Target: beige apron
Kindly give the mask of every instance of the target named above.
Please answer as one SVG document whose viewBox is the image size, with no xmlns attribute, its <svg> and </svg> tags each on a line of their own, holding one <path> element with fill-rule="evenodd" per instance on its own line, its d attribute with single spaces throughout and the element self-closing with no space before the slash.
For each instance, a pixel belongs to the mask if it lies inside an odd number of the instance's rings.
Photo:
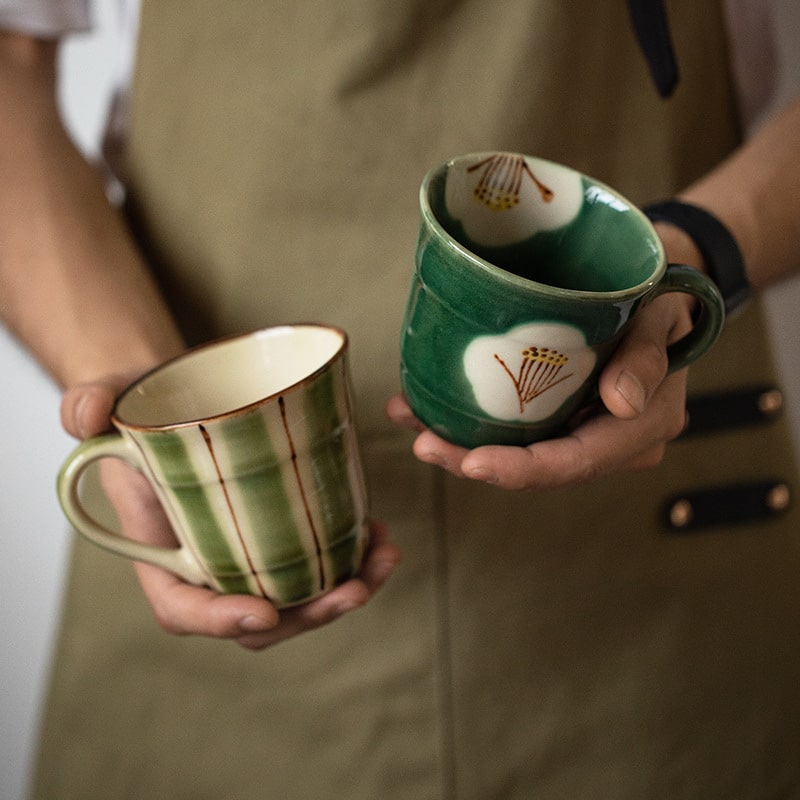
<svg viewBox="0 0 800 800">
<path fill-rule="evenodd" d="M 374 515 L 388 522 L 406 557 L 400 571 L 368 607 L 328 627 L 255 655 L 224 642 L 170 637 L 156 629 L 126 562 L 77 543 L 42 748 L 36 798 L 175 800 L 274 798 L 519 800 L 794 797 L 800 795 L 800 560 L 798 512 L 679 536 L 661 524 L 662 503 L 675 493 L 774 476 L 793 481 L 785 423 L 740 428 L 672 444 L 663 467 L 646 475 L 616 476 L 597 486 L 542 495 L 510 493 L 452 478 L 414 461 L 410 436 L 383 420 L 382 404 L 398 387 L 398 336 L 417 227 L 417 188 L 424 171 L 450 155 L 477 150 L 514 149 L 571 163 L 642 201 L 664 197 L 705 171 L 736 144 L 736 124 L 717 3 L 675 0 L 669 6 L 682 80 L 669 103 L 656 97 L 620 0 L 465 2 L 457 0 L 184 3 L 162 0 L 144 4 L 129 161 L 132 221 L 191 339 L 291 320 L 326 320 L 350 331 L 357 405 Z M 774 380 L 758 307 L 730 325 L 723 341 L 693 372 L 708 389 Z"/>
</svg>

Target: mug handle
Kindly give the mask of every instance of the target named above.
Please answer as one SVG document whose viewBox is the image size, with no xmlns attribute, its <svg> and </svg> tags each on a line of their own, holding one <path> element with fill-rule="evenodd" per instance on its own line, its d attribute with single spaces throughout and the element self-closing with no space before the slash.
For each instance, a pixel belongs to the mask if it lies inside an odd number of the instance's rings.
<svg viewBox="0 0 800 800">
<path fill-rule="evenodd" d="M 142 458 L 135 446 L 119 433 L 110 433 L 86 440 L 73 450 L 60 469 L 57 480 L 58 499 L 67 518 L 77 531 L 93 543 L 116 554 L 154 565 L 171 572 L 193 584 L 202 584 L 206 582 L 205 576 L 190 555 L 186 547 L 170 548 L 137 542 L 113 531 L 98 522 L 85 508 L 79 495 L 79 483 L 81 477 L 90 464 L 104 458 L 119 458 L 144 474 L 145 470 Z"/>
<path fill-rule="evenodd" d="M 725 309 L 723 297 L 715 284 L 706 275 L 691 267 L 678 264 L 669 264 L 664 276 L 655 289 L 651 299 L 667 292 L 683 292 L 693 296 L 701 303 L 701 310 L 692 330 L 679 340 L 668 346 L 667 351 L 669 361 L 668 372 L 672 373 L 691 364 L 707 351 L 715 342 L 722 330 L 725 319 Z"/>
</svg>

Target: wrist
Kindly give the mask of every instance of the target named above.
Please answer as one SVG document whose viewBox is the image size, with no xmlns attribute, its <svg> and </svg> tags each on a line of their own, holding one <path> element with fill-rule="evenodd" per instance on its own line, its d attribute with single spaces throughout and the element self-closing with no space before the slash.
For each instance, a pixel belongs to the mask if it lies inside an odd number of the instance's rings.
<svg viewBox="0 0 800 800">
<path fill-rule="evenodd" d="M 144 373 L 185 351 L 186 347 L 182 339 L 173 329 L 169 327 L 159 333 L 152 329 L 143 337 L 126 337 L 121 330 L 109 331 L 106 337 L 93 337 L 91 341 L 84 341 L 83 346 L 76 350 L 63 366 L 62 374 L 58 376 L 59 382 L 65 388 L 98 382 L 122 382 L 126 385 Z"/>
<path fill-rule="evenodd" d="M 653 224 L 664 247 L 668 263 L 683 264 L 703 272 L 707 272 L 705 260 L 698 246 L 688 233 L 673 223 L 664 221 L 658 221 Z"/>
<path fill-rule="evenodd" d="M 702 207 L 676 199 L 671 199 L 646 206 L 642 211 L 655 223 L 667 223 L 684 231 L 693 241 L 700 253 L 704 270 L 716 284 L 724 300 L 726 313 L 730 314 L 745 304 L 750 299 L 751 291 L 741 250 L 734 236 L 722 221 Z"/>
</svg>

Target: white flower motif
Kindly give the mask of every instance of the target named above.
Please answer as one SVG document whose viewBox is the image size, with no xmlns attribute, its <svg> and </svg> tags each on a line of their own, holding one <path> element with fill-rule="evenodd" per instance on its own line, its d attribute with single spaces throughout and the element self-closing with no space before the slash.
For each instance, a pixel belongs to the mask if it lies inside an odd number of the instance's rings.
<svg viewBox="0 0 800 800">
<path fill-rule="evenodd" d="M 445 204 L 450 215 L 462 223 L 467 234 L 474 242 L 487 246 L 504 246 L 524 241 L 537 232 L 555 229 L 567 224 L 577 216 L 583 203 L 583 188 L 580 174 L 555 163 L 508 153 L 497 153 L 473 160 L 458 159 L 449 166 L 445 191 Z"/>
<path fill-rule="evenodd" d="M 478 337 L 469 344 L 464 353 L 463 361 L 464 369 L 479 407 L 489 415 L 497 419 L 522 422 L 538 422 L 550 416 L 575 392 L 584 384 L 595 366 L 597 355 L 588 347 L 580 329 L 561 323 L 530 323 L 515 327 L 504 334 Z"/>
</svg>

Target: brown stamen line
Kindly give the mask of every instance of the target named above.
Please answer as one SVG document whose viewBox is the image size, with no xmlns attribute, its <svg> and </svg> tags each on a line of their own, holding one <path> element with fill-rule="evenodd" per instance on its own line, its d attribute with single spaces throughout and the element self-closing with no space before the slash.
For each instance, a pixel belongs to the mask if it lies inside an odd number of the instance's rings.
<svg viewBox="0 0 800 800">
<path fill-rule="evenodd" d="M 503 360 L 498 354 L 494 354 L 494 357 L 510 377 L 515 387 L 520 408 L 520 414 L 524 413 L 524 404 L 523 399 L 520 393 L 518 380 L 511 371 Z"/>
<path fill-rule="evenodd" d="M 238 520 L 231 501 L 225 481 L 219 466 L 210 435 L 203 425 L 198 425 L 210 455 L 232 519 L 240 545 L 245 555 L 250 572 L 256 582 L 263 597 L 269 599 L 268 594 L 260 579 L 242 534 Z"/>
<path fill-rule="evenodd" d="M 546 378 L 546 368 L 541 361 L 536 361 L 525 385 L 519 385 L 520 392 L 526 400 L 533 390 L 534 396 L 537 389 L 543 382 Z M 535 363 L 531 361 L 531 366 Z"/>
<path fill-rule="evenodd" d="M 310 527 L 313 539 L 319 567 L 319 575 L 320 589 L 325 589 L 325 573 L 321 547 L 318 534 L 313 520 L 310 507 L 308 503 L 297 460 L 297 455 L 291 434 L 289 429 L 285 406 L 285 402 L 283 397 L 279 395 L 278 402 L 284 428 L 290 449 L 292 464 L 299 489 L 304 507 L 307 520 Z"/>
<path fill-rule="evenodd" d="M 539 368 L 539 362 L 533 358 L 524 358 L 520 370 L 520 379 L 517 386 L 519 392 L 523 394 L 523 387 L 530 384 L 530 382 L 534 380 Z"/>
<path fill-rule="evenodd" d="M 530 168 L 524 157 L 520 156 L 514 157 L 509 154 L 494 154 L 467 168 L 468 173 L 486 167 L 475 193 L 480 198 L 490 197 L 498 191 L 502 191 L 518 201 L 522 184 L 523 175 L 527 175 L 532 181 L 538 190 L 543 202 L 548 203 L 552 201 L 555 195 L 554 191 L 540 181 Z"/>
<path fill-rule="evenodd" d="M 533 181 L 540 193 L 543 202 L 548 203 L 552 201 L 554 197 L 554 192 L 548 187 L 538 180 L 532 171 L 531 171 L 526 162 L 523 161 L 523 169 Z"/>
<path fill-rule="evenodd" d="M 496 159 L 497 157 L 496 155 L 492 155 L 473 165 L 467 168 L 468 173 L 472 172 L 480 168 Z"/>
<path fill-rule="evenodd" d="M 575 373 L 571 373 L 559 378 L 543 388 L 538 390 L 533 394 L 525 398 L 525 402 L 530 402 L 554 387 L 572 377 Z"/>
<path fill-rule="evenodd" d="M 514 166 L 514 168 L 510 175 L 509 182 L 509 191 L 517 196 L 520 194 L 524 172 L 524 161 L 522 162 L 517 162 Z"/>
<path fill-rule="evenodd" d="M 524 413 L 525 405 L 574 375 L 573 372 L 557 379 L 555 377 L 563 366 L 550 364 L 545 367 L 538 359 L 534 365 L 534 359 L 525 358 L 516 377 L 501 357 L 495 353 L 494 357 L 511 379 L 516 391 L 520 413 Z"/>
</svg>

